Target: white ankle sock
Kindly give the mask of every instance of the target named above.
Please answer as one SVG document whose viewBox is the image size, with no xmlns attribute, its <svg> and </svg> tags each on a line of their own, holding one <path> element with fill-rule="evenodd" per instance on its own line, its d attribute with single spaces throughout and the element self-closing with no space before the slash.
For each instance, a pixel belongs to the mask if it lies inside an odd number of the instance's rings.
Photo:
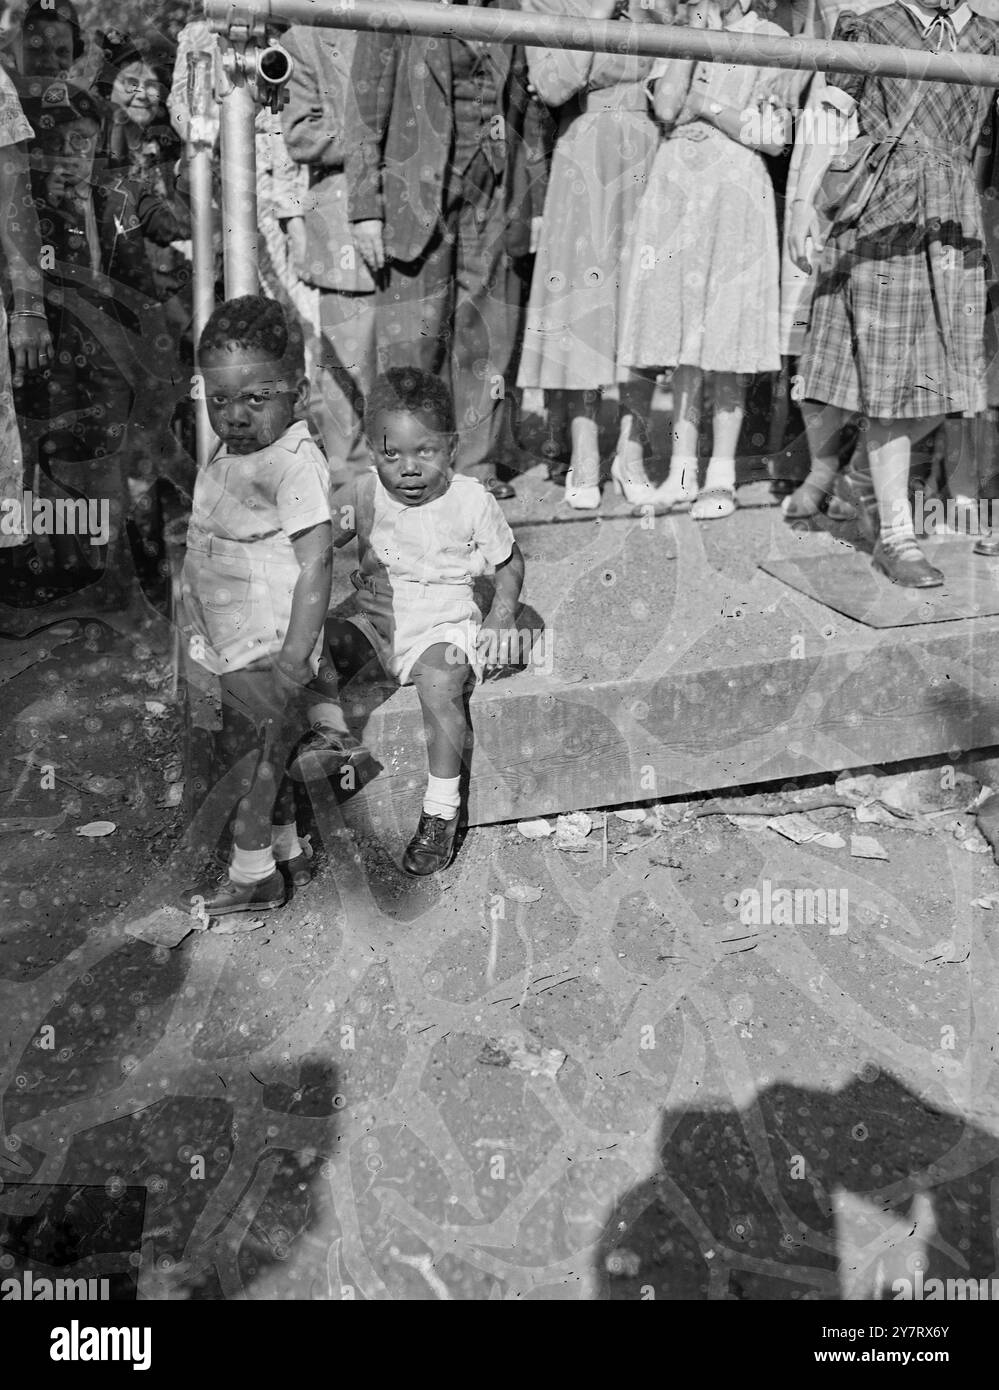
<svg viewBox="0 0 999 1390">
<path fill-rule="evenodd" d="M 724 489 L 734 491 L 735 485 L 735 460 L 730 458 L 723 458 L 711 457 L 707 467 L 704 489 Z"/>
<path fill-rule="evenodd" d="M 320 727 L 333 729 L 339 732 L 346 732 L 347 728 L 342 709 L 334 701 L 323 701 L 310 705 L 307 712 L 310 724 L 313 728 Z"/>
<path fill-rule="evenodd" d="M 230 880 L 239 886 L 247 886 L 264 881 L 274 873 L 276 865 L 273 850 L 269 847 L 257 850 L 243 850 L 234 844 L 228 874 Z"/>
<path fill-rule="evenodd" d="M 903 502 L 898 502 L 886 509 L 880 516 L 880 536 L 883 541 L 897 541 L 908 538 L 915 540 L 914 519 L 907 499 Z"/>
<path fill-rule="evenodd" d="M 446 820 L 452 820 L 460 807 L 460 777 L 448 778 L 439 778 L 429 774 L 423 802 L 423 809 L 426 814 L 440 817 Z"/>
<path fill-rule="evenodd" d="M 298 836 L 296 823 L 287 824 L 272 824 L 271 830 L 273 858 L 278 862 L 286 862 L 298 856 L 303 850 Z"/>
</svg>

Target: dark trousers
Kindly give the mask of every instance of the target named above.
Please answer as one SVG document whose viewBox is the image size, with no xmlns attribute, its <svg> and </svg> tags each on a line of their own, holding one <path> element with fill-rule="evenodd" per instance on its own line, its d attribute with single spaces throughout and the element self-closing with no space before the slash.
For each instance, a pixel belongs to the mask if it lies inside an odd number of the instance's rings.
<svg viewBox="0 0 999 1390">
<path fill-rule="evenodd" d="M 495 476 L 496 465 L 514 452 L 508 396 L 514 378 L 527 288 L 505 250 L 505 215 L 502 185 L 492 180 L 466 180 L 443 212 L 440 227 L 420 261 L 406 264 L 391 262 L 377 297 L 377 344 L 380 369 L 410 364 L 442 376 L 453 392 L 460 442 L 456 470 L 482 477 Z"/>
</svg>

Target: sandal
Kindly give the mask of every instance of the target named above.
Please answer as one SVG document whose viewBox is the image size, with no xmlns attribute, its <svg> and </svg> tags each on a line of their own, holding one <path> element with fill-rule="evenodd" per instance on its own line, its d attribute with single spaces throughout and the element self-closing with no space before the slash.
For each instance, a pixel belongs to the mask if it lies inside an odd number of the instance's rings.
<svg viewBox="0 0 999 1390">
<path fill-rule="evenodd" d="M 733 514 L 737 507 L 734 489 L 725 487 L 711 487 L 701 491 L 691 505 L 690 515 L 695 520 L 723 519 Z"/>
<path fill-rule="evenodd" d="M 793 492 L 783 498 L 780 508 L 783 515 L 788 520 L 811 519 L 820 515 L 826 508 L 828 501 L 828 494 L 825 490 L 805 480 Z"/>
</svg>

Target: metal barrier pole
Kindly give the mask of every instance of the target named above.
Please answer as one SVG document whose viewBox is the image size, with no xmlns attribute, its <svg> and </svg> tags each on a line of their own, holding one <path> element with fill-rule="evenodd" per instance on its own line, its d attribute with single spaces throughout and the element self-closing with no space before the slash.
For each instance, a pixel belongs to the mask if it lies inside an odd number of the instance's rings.
<svg viewBox="0 0 999 1390">
<path fill-rule="evenodd" d="M 221 101 L 220 152 L 222 171 L 222 211 L 224 230 L 224 285 L 226 299 L 259 293 L 257 246 L 257 208 L 255 130 L 256 102 L 254 92 L 243 64 L 243 45 L 226 53 L 226 68 L 232 85 Z"/>
<path fill-rule="evenodd" d="M 191 56 L 188 81 L 189 115 L 187 149 L 192 223 L 193 329 L 196 373 L 199 369 L 197 349 L 201 334 L 213 309 L 215 280 L 212 205 L 212 159 L 218 125 L 213 82 L 213 59 L 211 53 L 200 53 Z M 207 463 L 214 437 L 209 422 L 203 392 L 198 392 L 195 400 L 197 459 L 199 469 Z"/>
<path fill-rule="evenodd" d="M 488 42 L 526 44 L 539 47 L 693 59 L 730 64 L 894 76 L 993 88 L 999 87 L 999 59 L 970 53 L 948 53 L 795 37 L 775 37 L 678 27 L 651 22 L 634 24 L 526 14 L 519 11 L 429 3 L 424 0 L 240 0 L 205 0 L 205 14 L 214 29 L 224 34 L 235 24 L 296 24 L 484 40 Z"/>
</svg>

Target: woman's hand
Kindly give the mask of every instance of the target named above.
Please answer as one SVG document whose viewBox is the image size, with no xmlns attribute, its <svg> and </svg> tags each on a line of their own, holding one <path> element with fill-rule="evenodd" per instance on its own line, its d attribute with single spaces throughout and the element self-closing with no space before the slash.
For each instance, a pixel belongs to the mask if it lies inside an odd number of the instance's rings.
<svg viewBox="0 0 999 1390">
<path fill-rule="evenodd" d="M 815 211 L 811 202 L 801 199 L 795 199 L 792 204 L 791 218 L 788 233 L 788 252 L 793 264 L 805 274 L 811 274 L 813 267 L 810 251 L 814 249 L 818 234 L 818 226 Z"/>
<path fill-rule="evenodd" d="M 373 275 L 378 276 L 386 265 L 383 235 L 383 223 L 378 219 L 355 222 L 351 227 L 355 246 Z"/>
<path fill-rule="evenodd" d="M 11 316 L 8 328 L 9 345 L 13 360 L 13 370 L 12 381 L 15 388 L 21 388 L 26 374 L 45 369 L 51 360 L 53 352 L 53 346 L 47 322 L 44 317 L 32 315 L 28 316 Z"/>
</svg>

